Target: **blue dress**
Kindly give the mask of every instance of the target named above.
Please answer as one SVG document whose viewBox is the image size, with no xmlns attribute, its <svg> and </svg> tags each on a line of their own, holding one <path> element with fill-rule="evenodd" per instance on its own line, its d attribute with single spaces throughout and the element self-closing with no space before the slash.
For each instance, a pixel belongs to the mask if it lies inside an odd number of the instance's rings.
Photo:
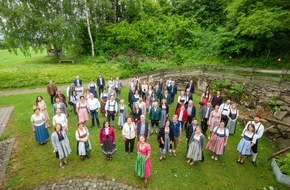
<svg viewBox="0 0 290 190">
<path fill-rule="evenodd" d="M 246 148 L 251 145 L 253 141 L 255 144 L 255 139 L 254 137 L 255 133 L 251 134 L 249 134 L 246 132 L 244 132 L 243 137 L 240 141 L 237 147 L 237 151 L 241 154 L 245 156 L 251 156 L 252 153 L 251 148 L 249 149 Z"/>
<path fill-rule="evenodd" d="M 43 114 L 41 112 L 39 115 L 33 114 L 31 117 L 31 121 L 33 124 L 35 131 L 34 129 L 35 138 L 38 143 L 42 144 L 46 143 L 47 139 L 49 138 L 49 134 L 47 129 L 45 125 L 45 119 Z"/>
</svg>

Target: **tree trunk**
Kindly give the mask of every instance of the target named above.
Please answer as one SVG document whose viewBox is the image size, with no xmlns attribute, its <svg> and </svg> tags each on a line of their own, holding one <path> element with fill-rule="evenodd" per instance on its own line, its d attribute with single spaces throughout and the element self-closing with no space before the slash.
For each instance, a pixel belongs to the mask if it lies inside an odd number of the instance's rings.
<svg viewBox="0 0 290 190">
<path fill-rule="evenodd" d="M 90 40 L 91 44 L 92 57 L 95 57 L 94 46 L 94 44 L 92 36 L 90 27 L 89 14 L 89 9 L 87 5 L 87 0 L 85 0 L 85 8 L 84 12 L 86 17 L 87 27 Z"/>
<path fill-rule="evenodd" d="M 53 46 L 54 48 L 54 55 L 58 60 L 59 58 L 59 51 L 57 45 L 54 44 Z"/>
</svg>

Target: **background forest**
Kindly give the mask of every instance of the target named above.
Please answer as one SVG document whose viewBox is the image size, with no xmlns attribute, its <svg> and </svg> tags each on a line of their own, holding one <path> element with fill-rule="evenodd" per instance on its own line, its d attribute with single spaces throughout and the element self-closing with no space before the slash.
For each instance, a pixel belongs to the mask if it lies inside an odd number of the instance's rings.
<svg viewBox="0 0 290 190">
<path fill-rule="evenodd" d="M 246 66 L 275 67 L 278 62 L 289 59 L 290 41 L 290 0 L 284 0 L 152 0 L 65 0 L 61 1 L 55 0 L 44 1 L 20 0 L 15 1 L 1 0 L 0 15 L 1 31 L 5 37 L 5 42 L 2 42 L 1 46 L 16 52 L 18 48 L 27 55 L 30 55 L 31 48 L 36 51 L 42 50 L 50 46 L 55 50 L 56 57 L 61 50 L 66 56 L 79 57 L 86 55 L 101 57 L 105 59 L 119 58 L 131 52 L 135 56 L 164 60 L 180 65 L 188 62 L 203 61 L 207 63 L 212 62 L 225 62 L 230 59 L 235 59 L 238 64 L 246 64 Z"/>
</svg>

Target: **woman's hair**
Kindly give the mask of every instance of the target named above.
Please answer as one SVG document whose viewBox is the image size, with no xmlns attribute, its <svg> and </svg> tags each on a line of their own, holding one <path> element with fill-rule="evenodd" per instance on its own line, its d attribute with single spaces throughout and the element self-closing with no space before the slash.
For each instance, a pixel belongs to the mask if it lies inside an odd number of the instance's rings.
<svg viewBox="0 0 290 190">
<path fill-rule="evenodd" d="M 41 110 L 39 109 L 41 108 L 37 107 L 33 109 L 34 113 L 36 110 Z"/>
<path fill-rule="evenodd" d="M 54 128 L 54 131 L 56 131 L 56 128 L 59 124 L 60 128 L 60 131 L 62 131 L 62 125 L 59 123 L 57 123 Z"/>
<path fill-rule="evenodd" d="M 248 132 L 251 125 L 253 128 L 253 132 L 255 132 L 255 128 L 254 124 L 250 123 L 247 127 Z"/>
<path fill-rule="evenodd" d="M 110 122 L 107 120 L 103 122 L 103 128 L 105 128 L 105 124 L 108 123 L 110 127 Z"/>
</svg>

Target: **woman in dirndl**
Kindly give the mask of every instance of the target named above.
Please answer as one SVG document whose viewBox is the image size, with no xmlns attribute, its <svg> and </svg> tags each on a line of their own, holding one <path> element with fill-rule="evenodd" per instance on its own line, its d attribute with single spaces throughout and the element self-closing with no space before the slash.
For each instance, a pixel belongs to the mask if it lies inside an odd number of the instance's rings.
<svg viewBox="0 0 290 190">
<path fill-rule="evenodd" d="M 229 133 L 228 129 L 226 128 L 225 127 L 225 123 L 221 121 L 220 125 L 215 127 L 208 143 L 206 147 L 206 149 L 210 150 L 213 154 L 211 158 L 215 160 L 218 160 L 218 156 L 220 156 L 224 154 L 225 148 L 227 144 Z"/>
<path fill-rule="evenodd" d="M 105 110 L 105 106 L 108 99 L 108 94 L 106 89 L 104 89 L 100 96 L 101 104 L 101 112 L 104 116 L 106 112 Z"/>
<path fill-rule="evenodd" d="M 75 133 L 76 141 L 77 139 L 77 155 L 79 155 L 82 161 L 83 161 L 85 157 L 89 158 L 90 157 L 91 145 L 89 138 L 89 132 L 87 128 L 84 124 L 85 123 L 79 123 L 78 128 Z"/>
<path fill-rule="evenodd" d="M 202 153 L 204 145 L 205 139 L 204 135 L 201 133 L 201 129 L 200 127 L 196 127 L 196 129 L 192 134 L 188 143 L 189 143 L 189 146 L 187 154 L 188 161 L 186 162 L 191 165 L 192 165 L 197 161 L 202 161 Z"/>
<path fill-rule="evenodd" d="M 183 105 L 185 104 L 186 98 L 184 94 L 186 93 L 183 91 L 181 91 L 179 96 L 178 97 L 178 102 L 177 103 L 175 112 Z"/>
<path fill-rule="evenodd" d="M 137 173 L 137 175 L 143 178 L 143 177 L 145 178 L 144 183 L 146 185 L 150 176 L 151 172 L 151 158 L 150 160 L 151 146 L 147 143 L 145 142 L 145 138 L 142 134 L 139 138 L 139 142 L 137 144 L 137 157 L 136 161 L 135 170 Z"/>
<path fill-rule="evenodd" d="M 228 128 L 229 132 L 229 134 L 234 134 L 236 130 L 237 118 L 238 120 L 239 114 L 239 110 L 237 108 L 237 104 L 235 103 L 231 106 L 230 111 L 228 117 L 229 118 L 228 121 L 226 128 Z"/>
<path fill-rule="evenodd" d="M 78 121 L 80 123 L 86 123 L 84 122 L 88 121 L 89 117 L 89 113 L 88 115 L 89 112 L 86 100 L 84 96 L 82 96 L 81 95 L 80 100 L 77 105 Z"/>
<path fill-rule="evenodd" d="M 255 128 L 254 124 L 250 123 L 247 127 L 247 128 L 243 133 L 242 135 L 243 137 L 240 141 L 237 147 L 237 150 L 239 154 L 238 156 L 237 163 L 243 164 L 245 159 L 250 156 L 252 155 L 252 147 L 256 142 L 257 136 L 255 133 Z"/>
<path fill-rule="evenodd" d="M 167 154 L 165 153 L 170 153 L 172 148 L 172 144 L 174 141 L 174 135 L 173 130 L 170 126 L 170 120 L 166 120 L 164 127 L 161 128 L 158 135 L 158 139 L 160 151 L 161 154 L 159 160 L 161 161 L 166 159 L 165 155 Z"/>
<path fill-rule="evenodd" d="M 57 124 L 54 129 L 54 131 L 51 136 L 52 146 L 53 144 L 54 151 L 56 154 L 56 158 L 60 159 L 59 160 L 59 167 L 62 169 L 64 169 L 63 164 L 67 164 L 67 161 L 64 159 L 71 153 L 71 149 L 70 147 L 68 138 L 64 129 L 63 131 L 62 128 L 61 124 Z"/>
<path fill-rule="evenodd" d="M 40 107 L 39 109 L 38 107 L 34 109 L 34 113 L 31 117 L 31 121 L 32 129 L 34 132 L 36 141 L 42 145 L 47 143 L 47 139 L 49 138 L 49 134 L 47 129 L 46 122 L 47 122 L 45 116 L 41 113 L 40 112 Z"/>
<path fill-rule="evenodd" d="M 47 127 L 49 127 L 48 122 L 49 116 L 47 110 L 46 104 L 45 101 L 44 101 L 42 96 L 38 96 L 36 99 L 34 107 L 33 107 L 34 109 L 38 107 L 40 109 L 40 113 L 42 113 L 46 119 L 47 123 L 46 124 Z"/>
<path fill-rule="evenodd" d="M 167 101 L 166 99 L 162 99 L 162 101 L 160 105 L 161 111 L 161 116 L 160 127 L 164 127 L 166 121 L 168 117 L 169 111 L 169 105 L 168 107 Z"/>
<path fill-rule="evenodd" d="M 102 153 L 106 156 L 107 160 L 111 161 L 113 153 L 117 150 L 115 142 L 116 142 L 115 133 L 114 128 L 111 126 L 110 125 L 109 121 L 104 121 L 102 129 L 101 128 L 99 138 L 102 149 Z"/>
<path fill-rule="evenodd" d="M 120 102 L 120 104 L 118 108 L 118 124 L 120 127 L 120 129 L 122 129 L 125 122 L 126 122 L 127 114 L 127 108 L 125 104 L 124 103 L 124 99 L 121 99 Z"/>
<path fill-rule="evenodd" d="M 202 94 L 201 98 L 200 109 L 204 106 L 206 106 L 208 102 L 212 101 L 211 100 L 211 96 L 209 92 L 209 90 L 207 90 Z"/>
</svg>

